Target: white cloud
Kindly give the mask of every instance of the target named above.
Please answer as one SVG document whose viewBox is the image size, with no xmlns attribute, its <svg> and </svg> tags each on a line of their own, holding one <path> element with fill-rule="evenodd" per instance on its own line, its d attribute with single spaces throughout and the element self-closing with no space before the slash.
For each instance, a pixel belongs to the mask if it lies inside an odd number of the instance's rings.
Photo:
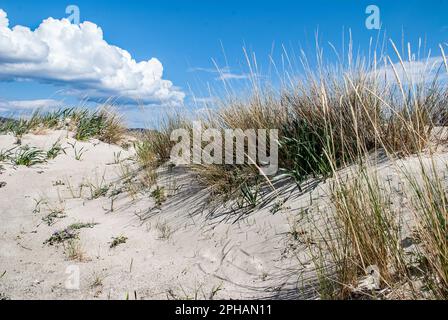
<svg viewBox="0 0 448 320">
<path fill-rule="evenodd" d="M 198 72 L 196 71 L 202 72 L 218 74 L 218 76 L 214 78 L 216 79 L 215 80 L 225 81 L 230 80 L 239 80 L 248 79 L 250 75 L 246 74 L 242 73 L 242 74 L 237 73 L 233 73 L 230 68 L 231 67 L 225 66 L 227 67 L 217 68 L 208 68 L 198 67 L 190 68 L 186 71 L 191 72 Z"/>
<path fill-rule="evenodd" d="M 193 101 L 198 104 L 207 104 L 214 103 L 219 100 L 218 99 L 217 97 L 193 97 Z"/>
<path fill-rule="evenodd" d="M 182 104 L 185 94 L 173 85 L 171 81 L 162 79 L 163 73 L 163 67 L 160 61 L 155 58 L 146 61 L 136 62 L 127 51 L 109 44 L 104 40 L 102 29 L 95 24 L 87 21 L 78 25 L 72 24 L 66 19 L 59 20 L 51 18 L 45 20 L 33 31 L 26 27 L 20 26 L 9 27 L 9 22 L 6 13 L 0 8 L 0 79 L 7 80 L 34 80 L 70 86 L 69 93 L 83 97 L 87 96 L 92 99 L 106 99 L 112 97 L 131 103 Z"/>
<path fill-rule="evenodd" d="M 246 74 L 239 74 L 228 72 L 222 72 L 218 75 L 220 76 L 215 79 L 224 81 L 229 80 L 240 80 L 247 79 L 250 77 Z"/>
<path fill-rule="evenodd" d="M 0 110 L 5 111 L 9 111 L 17 109 L 29 110 L 45 108 L 56 108 L 62 106 L 62 102 L 52 99 L 40 99 L 36 100 L 0 100 Z"/>
<path fill-rule="evenodd" d="M 394 63 L 393 65 L 389 63 L 376 71 L 376 75 L 379 79 L 383 79 L 388 83 L 396 83 L 398 77 L 403 85 L 413 84 L 428 83 L 434 81 L 437 76 L 439 81 L 447 79 L 447 74 L 442 57 L 433 57 L 423 60 L 414 60 Z"/>
</svg>

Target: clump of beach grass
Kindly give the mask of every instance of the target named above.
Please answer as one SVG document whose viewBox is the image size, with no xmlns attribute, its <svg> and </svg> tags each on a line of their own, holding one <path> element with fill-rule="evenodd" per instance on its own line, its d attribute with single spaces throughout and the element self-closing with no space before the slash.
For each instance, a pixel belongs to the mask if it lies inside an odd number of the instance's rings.
<svg viewBox="0 0 448 320">
<path fill-rule="evenodd" d="M 89 260 L 80 242 L 76 239 L 70 239 L 64 245 L 64 251 L 67 257 L 67 259 L 80 262 L 84 262 L 88 260 Z"/>
<path fill-rule="evenodd" d="M 12 120 L 10 119 L 0 123 L 0 133 L 12 133 L 16 138 L 16 143 L 20 145 L 24 134 L 34 132 L 45 129 L 64 130 L 73 131 L 75 139 L 83 141 L 93 138 L 96 138 L 104 142 L 112 144 L 117 144 L 121 142 L 126 132 L 122 118 L 115 112 L 111 106 L 104 105 L 96 110 L 91 110 L 79 108 L 64 108 L 54 111 L 44 112 L 37 110 L 27 119 Z"/>
<path fill-rule="evenodd" d="M 379 56 L 368 64 L 360 57 L 353 57 L 351 51 L 347 58 L 350 64 L 326 65 L 319 51 L 316 70 L 309 66 L 306 55 L 301 57 L 303 74 L 300 78 L 289 74 L 286 81 L 282 81 L 278 88 L 260 82 L 254 69 L 251 78 L 252 93 L 242 98 L 232 94 L 218 102 L 216 108 L 210 108 L 206 116 L 198 117 L 204 128 L 216 128 L 220 130 L 276 129 L 280 132 L 278 141 L 266 141 L 279 144 L 279 172 L 294 178 L 300 190 L 303 182 L 310 178 L 325 179 L 333 175 L 336 169 L 358 162 L 367 154 L 382 150 L 390 157 L 399 158 L 422 152 L 432 143 L 440 137 L 433 128 L 445 125 L 447 118 L 443 111 L 448 103 L 446 88 L 439 83 L 437 77 L 431 82 L 409 83 L 405 62 L 392 41 L 393 56 Z M 199 165 L 194 166 L 202 183 L 211 188 L 214 194 L 220 194 L 227 198 L 239 198 L 246 185 L 257 185 L 261 163 L 246 160 L 244 165 L 223 164 Z M 176 115 L 168 119 L 159 131 L 147 134 L 140 148 L 139 158 L 143 164 L 167 160 L 174 142 L 168 138 L 173 129 L 185 128 L 191 131 L 187 118 Z M 391 68 L 392 59 L 398 59 L 387 81 L 383 80 L 385 68 Z M 255 66 L 256 62 L 248 59 L 248 66 Z M 379 63 L 382 59 L 388 63 L 383 66 Z M 264 184 L 269 185 L 269 179 L 265 177 Z M 244 151 L 248 153 L 247 144 Z"/>
<path fill-rule="evenodd" d="M 409 71 L 409 65 L 417 61 L 409 43 L 406 56 L 390 40 L 390 56 L 375 50 L 366 57 L 354 57 L 351 42 L 346 57 L 336 52 L 339 63 L 335 65 L 325 62 L 322 48 L 317 48 L 316 62 L 303 55 L 292 61 L 285 51 L 286 64 L 292 66 L 298 60 L 301 64 L 300 76 L 295 77 L 292 67 L 280 76 L 280 86 L 272 86 L 261 81 L 263 77 L 258 74 L 256 57 L 245 52 L 250 72 L 251 94 L 238 96 L 225 84 L 229 96 L 216 103 L 206 117 L 198 117 L 204 128 L 231 129 L 279 129 L 279 140 L 266 142 L 279 144 L 279 173 L 293 178 L 300 190 L 303 183 L 309 179 L 333 181 L 330 194 L 332 218 L 312 255 L 319 261 L 319 276 L 326 297 L 336 298 L 375 297 L 386 297 L 400 289 L 407 288 L 404 297 L 422 297 L 423 293 L 416 283 L 423 282 L 435 298 L 446 298 L 447 277 L 446 198 L 445 183 L 434 172 L 430 174 L 423 172 L 423 183 L 412 182 L 417 177 L 411 174 L 407 179 L 412 187 L 404 192 L 413 205 L 405 209 L 414 213 L 418 226 L 416 230 L 419 241 L 418 252 L 420 273 L 418 277 L 401 244 L 403 233 L 402 208 L 394 204 L 393 193 L 372 168 L 383 158 L 393 163 L 403 158 L 431 152 L 447 141 L 443 134 L 448 124 L 448 89 L 441 76 L 448 68 L 443 44 L 440 48 L 441 57 L 435 65 L 425 65 L 425 74 L 416 75 Z M 243 165 L 225 164 L 204 164 L 191 166 L 197 172 L 199 181 L 210 188 L 212 196 L 222 195 L 222 199 L 244 199 L 250 206 L 255 206 L 263 195 L 256 192 L 263 184 L 271 186 L 272 177 L 260 176 L 259 163 L 247 160 Z M 174 142 L 169 139 L 171 130 L 181 128 L 192 129 L 188 122 L 177 115 L 168 119 L 165 126 L 145 137 L 140 148 L 138 158 L 142 165 L 166 162 Z M 368 270 L 377 270 L 379 274 L 377 289 L 364 292 L 356 290 Z M 340 174 L 340 170 L 349 167 L 357 169 L 348 177 Z M 428 81 L 428 72 L 437 70 L 433 78 Z M 278 71 L 276 64 L 272 61 L 272 68 Z M 376 161 L 368 161 L 372 156 Z"/>
<path fill-rule="evenodd" d="M 447 300 L 448 296 L 448 201 L 446 180 L 441 174 L 441 169 L 447 170 L 446 163 L 439 169 L 432 158 L 430 165 L 425 165 L 420 158 L 417 174 L 410 174 L 410 172 L 406 172 L 406 178 L 410 186 L 410 197 L 412 200 L 412 211 L 416 221 L 415 240 L 418 244 L 416 253 L 419 263 L 419 268 L 423 275 L 423 281 L 427 290 L 431 292 L 434 298 Z"/>
<path fill-rule="evenodd" d="M 334 268 L 334 277 L 327 280 L 326 290 L 330 284 L 333 289 L 331 296 L 341 299 L 352 298 L 357 294 L 366 297 L 374 296 L 376 291 L 361 292 L 357 291 L 360 279 L 367 276 L 369 268 L 377 268 L 379 272 L 378 290 L 382 289 L 393 290 L 397 283 L 408 281 L 408 269 L 406 265 L 405 254 L 400 247 L 400 242 L 403 237 L 401 232 L 402 218 L 402 212 L 393 205 L 392 190 L 386 185 L 382 185 L 376 173 L 364 167 L 361 167 L 345 176 L 337 176 L 332 187 L 330 199 L 334 214 L 326 226 L 325 230 L 321 232 L 320 243 L 323 247 L 318 255 L 319 259 L 327 259 Z M 320 269 L 326 264 L 321 261 Z M 326 292 L 327 297 L 330 292 Z"/>
<path fill-rule="evenodd" d="M 14 156 L 11 158 L 14 165 L 21 165 L 29 167 L 34 165 L 37 164 L 44 163 L 46 160 L 46 155 L 44 151 L 34 147 L 25 146 L 17 150 Z"/>
</svg>

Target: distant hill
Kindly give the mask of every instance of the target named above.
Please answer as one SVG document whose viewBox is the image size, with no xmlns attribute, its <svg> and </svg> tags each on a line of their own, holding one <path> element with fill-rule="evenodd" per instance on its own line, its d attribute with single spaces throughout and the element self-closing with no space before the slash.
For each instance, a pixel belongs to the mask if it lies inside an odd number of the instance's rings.
<svg viewBox="0 0 448 320">
<path fill-rule="evenodd" d="M 5 122 L 10 121 L 13 119 L 2 117 L 0 115 L 0 123 L 4 123 Z"/>
</svg>

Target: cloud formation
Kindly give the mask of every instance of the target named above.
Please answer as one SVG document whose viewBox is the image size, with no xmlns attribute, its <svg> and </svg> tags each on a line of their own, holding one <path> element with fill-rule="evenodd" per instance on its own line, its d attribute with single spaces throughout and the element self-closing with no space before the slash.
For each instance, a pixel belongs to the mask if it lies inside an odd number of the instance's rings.
<svg viewBox="0 0 448 320">
<path fill-rule="evenodd" d="M 185 94 L 173 85 L 171 81 L 163 79 L 163 67 L 160 61 L 154 57 L 147 61 L 136 62 L 127 51 L 109 44 L 104 40 L 102 29 L 95 24 L 87 21 L 78 25 L 72 24 L 66 19 L 47 18 L 34 31 L 26 27 L 18 25 L 11 28 L 6 12 L 0 9 L 0 80 L 6 81 L 17 80 L 34 80 L 42 82 L 68 86 L 68 93 L 96 100 L 104 100 L 111 97 L 127 103 L 141 103 L 168 104 L 177 105 L 182 104 Z"/>
<path fill-rule="evenodd" d="M 35 100 L 0 100 L 0 108 L 3 112 L 17 109 L 28 110 L 40 109 L 51 108 L 57 108 L 62 106 L 62 102 L 52 99 L 39 99 Z"/>
<path fill-rule="evenodd" d="M 445 69 L 443 57 L 439 56 L 434 57 L 429 57 L 423 60 L 415 60 L 399 62 L 392 64 L 388 63 L 380 68 L 374 74 L 372 71 L 372 76 L 375 75 L 381 79 L 384 79 L 388 83 L 396 83 L 398 78 L 403 85 L 427 83 L 431 82 L 435 80 L 443 81 L 447 80 L 447 74 Z"/>
<path fill-rule="evenodd" d="M 237 80 L 242 80 L 249 79 L 249 75 L 248 74 L 240 73 L 233 73 L 230 68 L 231 67 L 225 66 L 227 67 L 217 68 L 207 68 L 199 67 L 189 68 L 188 71 L 191 72 L 198 72 L 196 71 L 210 73 L 219 75 L 214 79 L 218 81 Z"/>
</svg>

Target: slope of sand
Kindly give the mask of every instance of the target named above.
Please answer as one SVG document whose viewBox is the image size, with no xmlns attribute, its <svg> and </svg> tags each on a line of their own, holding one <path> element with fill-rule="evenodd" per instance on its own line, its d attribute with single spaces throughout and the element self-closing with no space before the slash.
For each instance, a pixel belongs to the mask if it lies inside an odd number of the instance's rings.
<svg viewBox="0 0 448 320">
<path fill-rule="evenodd" d="M 99 141 L 75 142 L 64 130 L 37 135 L 25 135 L 21 143 L 47 150 L 59 139 L 66 152 L 45 163 L 27 167 L 2 164 L 0 181 L 7 184 L 0 189 L 0 275 L 6 271 L 0 281 L 0 293 L 7 297 L 18 299 L 92 299 L 123 299 L 127 297 L 141 299 L 192 298 L 296 298 L 310 293 L 297 289 L 299 285 L 297 270 L 306 268 L 295 254 L 296 249 L 289 246 L 292 214 L 299 209 L 280 210 L 274 214 L 269 207 L 235 221 L 238 216 L 234 214 L 231 221 L 221 221 L 230 208 L 224 207 L 212 212 L 213 204 L 206 202 L 208 193 L 196 184 L 193 174 L 182 168 L 162 168 L 159 173 L 159 185 L 165 188 L 168 198 L 159 208 L 148 192 L 143 192 L 135 177 L 133 192 L 124 191 L 123 175 L 133 170 L 132 152 Z M 52 246 L 44 243 L 53 233 L 75 222 L 94 222 L 96 226 L 79 230 L 79 243 L 84 254 L 80 261 L 67 259 L 66 243 Z M 73 266 L 79 269 L 80 289 L 67 289 L 66 283 L 72 275 Z M 0 139 L 0 151 L 14 147 L 15 138 L 4 134 Z M 93 199 L 91 188 L 110 185 L 107 195 Z M 63 213 L 49 226 L 41 219 L 58 210 Z M 128 241 L 110 249 L 112 237 L 126 236 Z M 75 160 L 75 150 L 83 155 L 80 160 Z M 290 196 L 290 190 L 284 190 Z"/>
<path fill-rule="evenodd" d="M 133 151 L 96 141 L 76 142 L 66 131 L 55 131 L 34 135 L 25 135 L 21 144 L 48 150 L 58 138 L 66 152 L 45 163 L 27 167 L 3 163 L 0 167 L 0 273 L 0 296 L 16 299 L 207 299 L 273 298 L 282 299 L 317 298 L 314 264 L 305 249 L 314 246 L 314 238 L 319 237 L 318 226 L 325 226 L 330 215 L 327 191 L 331 182 L 308 182 L 300 193 L 293 183 L 280 180 L 275 183 L 276 191 L 268 193 L 264 198 L 272 200 L 259 204 L 253 211 L 237 210 L 235 203 L 216 204 L 208 192 L 199 186 L 193 172 L 181 167 L 161 167 L 158 173 L 158 185 L 164 188 L 167 198 L 159 207 L 151 195 L 139 182 L 142 176 L 133 160 Z M 79 230 L 77 252 L 83 254 L 75 259 L 68 259 L 68 242 L 52 245 L 43 243 L 55 232 L 79 222 L 96 224 L 92 227 Z M 395 203 L 401 208 L 407 200 L 400 197 L 400 183 L 395 168 L 387 161 L 382 161 L 376 167 L 381 178 L 396 189 Z M 14 147 L 15 138 L 4 134 L 0 139 L 0 151 Z M 405 165 L 411 170 L 418 167 L 418 160 L 412 157 L 395 163 L 395 167 Z M 125 236 L 126 242 L 110 249 L 112 237 Z M 42 219 L 52 212 L 61 212 L 50 226 Z M 410 232 L 413 218 L 405 214 L 404 229 Z M 79 288 L 73 287 L 73 270 L 79 270 Z M 440 153 L 440 164 L 446 163 L 448 153 Z M 317 207 L 321 215 L 314 215 Z M 81 159 L 76 160 L 76 154 L 81 154 Z M 104 194 L 97 192 L 104 187 Z"/>
</svg>

